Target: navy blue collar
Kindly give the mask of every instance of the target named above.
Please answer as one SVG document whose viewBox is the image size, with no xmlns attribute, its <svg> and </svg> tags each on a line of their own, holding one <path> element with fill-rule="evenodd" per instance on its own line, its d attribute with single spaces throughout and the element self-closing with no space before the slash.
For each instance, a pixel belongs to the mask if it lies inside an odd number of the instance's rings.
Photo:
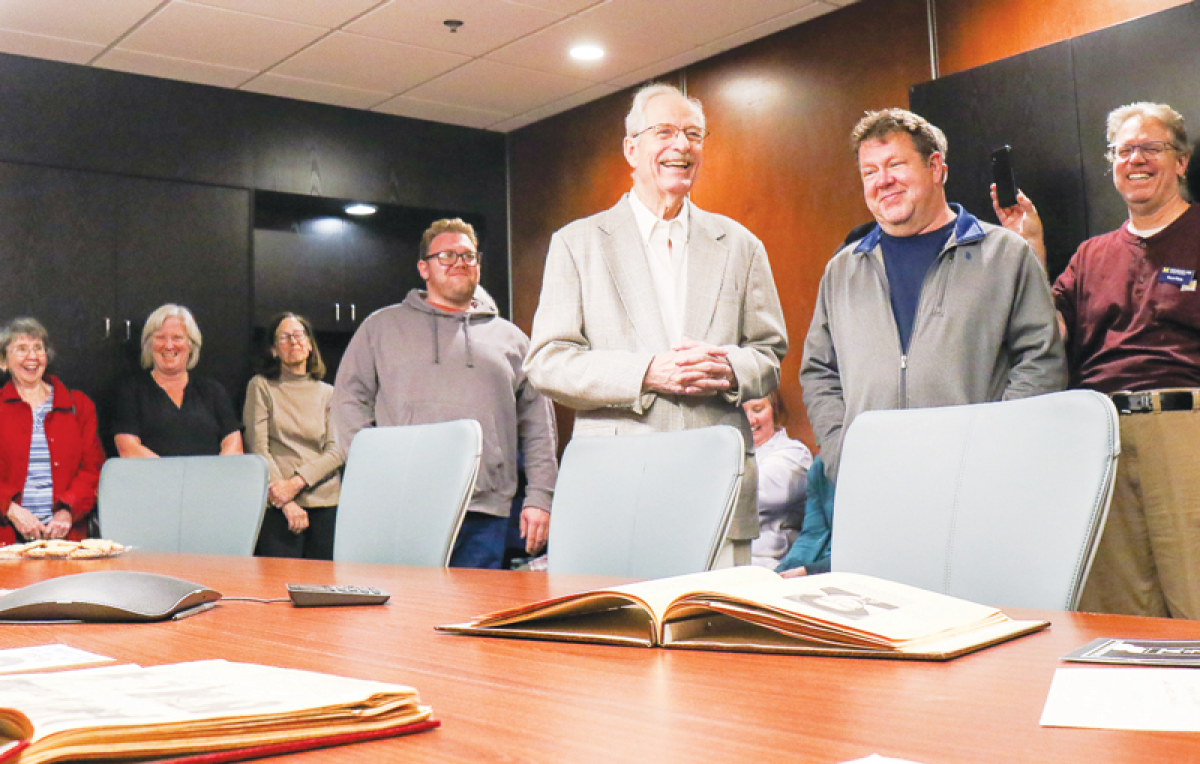
<svg viewBox="0 0 1200 764">
<path fill-rule="evenodd" d="M 961 205 L 950 203 L 950 207 L 956 214 L 956 219 L 950 245 L 954 246 L 972 243 L 984 238 L 985 232 L 979 220 L 963 209 Z M 853 248 L 853 253 L 862 254 L 871 252 L 877 247 L 883 232 L 878 224 Z"/>
</svg>

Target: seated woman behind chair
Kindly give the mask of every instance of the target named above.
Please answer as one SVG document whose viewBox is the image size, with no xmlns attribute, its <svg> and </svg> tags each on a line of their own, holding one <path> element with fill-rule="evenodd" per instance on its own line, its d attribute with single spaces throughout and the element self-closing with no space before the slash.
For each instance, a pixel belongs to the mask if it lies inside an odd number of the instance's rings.
<svg viewBox="0 0 1200 764">
<path fill-rule="evenodd" d="M 325 369 L 308 319 L 288 312 L 274 317 L 268 325 L 268 360 L 263 373 L 252 378 L 248 386 L 243 416 L 249 450 L 267 458 L 271 479 L 267 507 L 255 555 L 332 560 L 337 505 L 340 492 L 340 468 L 343 464 L 328 423 L 334 387 L 322 381 Z"/>
<path fill-rule="evenodd" d="M 16 318 L 0 330 L 0 369 L 10 375 L 10 380 L 0 391 L 0 501 L 6 509 L 0 517 L 0 546 L 19 540 L 87 538 L 87 516 L 95 504 L 100 471 L 105 458 L 98 435 L 95 407 L 83 393 L 69 390 L 57 377 L 44 377 L 53 355 L 47 331 L 35 318 Z"/>
<path fill-rule="evenodd" d="M 773 391 L 768 397 L 746 402 L 744 408 L 752 429 L 758 473 L 758 511 L 760 523 L 760 536 L 751 543 L 752 563 L 774 570 L 779 560 L 792 545 L 804 518 L 807 471 L 814 459 L 805 444 L 788 437 L 782 426 L 786 421 L 787 413 L 779 395 Z"/>
<path fill-rule="evenodd" d="M 182 305 L 166 304 L 155 310 L 148 318 L 142 333 L 141 365 L 150 372 L 128 379 L 118 394 L 114 423 L 115 443 L 121 457 L 145 457 L 242 454 L 243 450 L 240 428 L 228 395 L 219 382 L 189 372 L 198 362 L 202 340 L 200 331 L 190 311 Z"/>
</svg>

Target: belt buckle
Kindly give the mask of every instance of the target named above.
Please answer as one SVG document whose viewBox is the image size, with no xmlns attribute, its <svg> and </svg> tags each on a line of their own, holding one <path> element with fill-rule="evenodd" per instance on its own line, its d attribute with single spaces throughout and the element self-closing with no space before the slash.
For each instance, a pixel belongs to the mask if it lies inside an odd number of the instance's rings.
<svg viewBox="0 0 1200 764">
<path fill-rule="evenodd" d="M 1140 391 L 1127 394 L 1129 408 L 1131 413 L 1149 413 L 1154 411 L 1154 391 Z"/>
</svg>

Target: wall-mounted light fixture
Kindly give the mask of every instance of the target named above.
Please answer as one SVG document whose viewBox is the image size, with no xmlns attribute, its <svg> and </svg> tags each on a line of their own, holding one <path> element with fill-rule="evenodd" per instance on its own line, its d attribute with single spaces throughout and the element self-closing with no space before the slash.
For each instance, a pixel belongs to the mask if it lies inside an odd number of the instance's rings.
<svg viewBox="0 0 1200 764">
<path fill-rule="evenodd" d="M 344 210 L 348 215 L 363 216 L 375 214 L 377 208 L 373 205 L 362 203 L 356 203 L 345 206 Z"/>
</svg>

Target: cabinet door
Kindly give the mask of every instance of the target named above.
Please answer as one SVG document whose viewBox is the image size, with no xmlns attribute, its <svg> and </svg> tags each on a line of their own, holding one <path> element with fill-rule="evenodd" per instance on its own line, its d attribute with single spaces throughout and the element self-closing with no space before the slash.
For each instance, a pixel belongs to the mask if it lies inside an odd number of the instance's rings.
<svg viewBox="0 0 1200 764">
<path fill-rule="evenodd" d="M 48 371 L 95 400 L 120 372 L 115 331 L 116 321 L 114 260 L 118 203 L 107 191 L 105 175 L 0 162 L 0 321 L 27 314 L 36 318 L 46 327 L 57 354 Z M 114 330 L 106 333 L 106 325 Z"/>
<path fill-rule="evenodd" d="M 309 319 L 317 330 L 352 329 L 349 306 L 344 304 L 344 268 L 342 252 L 345 246 L 340 231 L 310 231 L 308 226 L 296 226 L 280 229 L 257 228 L 254 233 L 254 247 L 255 325 L 264 326 L 279 312 L 299 313 Z"/>
<path fill-rule="evenodd" d="M 345 282 L 344 299 L 352 305 L 350 318 L 356 325 L 373 312 L 381 308 L 401 302 L 411 289 L 425 287 L 417 269 L 417 243 L 420 239 L 421 230 L 405 238 L 392 231 L 371 229 L 364 226 L 352 226 L 347 231 L 347 244 L 344 254 Z"/>
<path fill-rule="evenodd" d="M 140 355 L 140 334 L 147 315 L 162 304 L 175 302 L 191 309 L 204 339 L 197 372 L 218 379 L 236 403 L 242 398 L 252 364 L 249 242 L 250 238 L 250 191 L 165 181 L 126 179 L 120 193 L 123 202 L 118 235 L 117 280 L 117 305 L 123 320 L 131 321 L 131 340 L 127 344 L 130 361 Z"/>
</svg>

